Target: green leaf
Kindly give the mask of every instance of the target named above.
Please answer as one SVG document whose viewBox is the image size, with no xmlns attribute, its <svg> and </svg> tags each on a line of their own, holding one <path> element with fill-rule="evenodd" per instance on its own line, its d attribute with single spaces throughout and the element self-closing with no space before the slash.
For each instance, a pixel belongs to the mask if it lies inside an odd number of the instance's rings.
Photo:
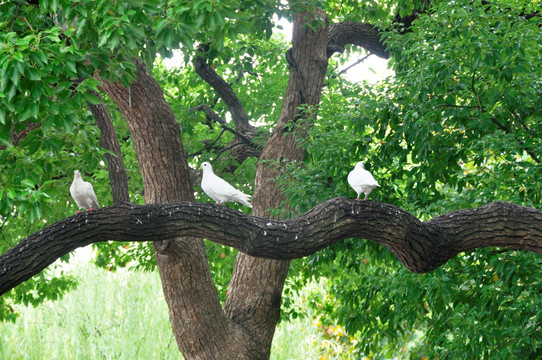
<svg viewBox="0 0 542 360">
<path fill-rule="evenodd" d="M 35 101 L 41 100 L 40 99 L 42 94 L 43 88 L 43 82 L 39 81 L 35 81 L 37 82 L 33 83 L 30 89 L 30 91 L 32 95 L 32 99 Z"/>
<path fill-rule="evenodd" d="M 100 98 L 89 92 L 84 92 L 82 93 L 85 100 L 91 104 L 96 105 L 101 104 L 102 102 Z"/>
<path fill-rule="evenodd" d="M 8 137 L 4 136 L 5 135 L 0 134 L 0 145 L 1 143 L 4 147 L 5 146 L 9 148 L 14 146 L 13 145 Z"/>
<path fill-rule="evenodd" d="M 19 67 L 17 66 L 12 66 L 9 70 L 9 77 L 14 86 L 18 86 L 21 74 L 19 71 Z M 13 63 L 16 64 L 17 64 L 17 62 Z"/>
<path fill-rule="evenodd" d="M 129 23 L 125 24 L 125 26 L 128 30 L 127 34 L 129 35 L 131 34 L 136 36 L 136 38 L 144 39 L 145 37 L 145 32 L 143 28 L 131 23 Z"/>
<path fill-rule="evenodd" d="M 38 70 L 31 67 L 27 67 L 26 69 L 26 73 L 30 79 L 30 80 L 37 81 L 41 80 L 41 76 Z"/>
<path fill-rule="evenodd" d="M 56 13 L 58 9 L 59 5 L 58 0 L 51 0 L 51 4 L 50 6 L 53 13 Z"/>
<path fill-rule="evenodd" d="M 32 180 L 28 179 L 23 179 L 21 182 L 21 184 L 25 186 L 27 188 L 29 188 L 34 189 L 35 185 L 33 181 L 32 183 Z"/>
<path fill-rule="evenodd" d="M 98 43 L 98 47 L 101 47 L 105 45 L 108 40 L 109 36 L 110 36 L 110 32 L 108 31 L 103 31 L 100 35 Z"/>
<path fill-rule="evenodd" d="M 8 90 L 6 93 L 8 102 L 9 101 L 11 101 L 14 97 L 17 91 L 17 86 L 13 83 L 8 86 Z"/>
<path fill-rule="evenodd" d="M 64 63 L 64 65 L 68 68 L 71 73 L 72 76 L 75 76 L 77 73 L 75 62 L 70 60 L 65 60 Z"/>
</svg>

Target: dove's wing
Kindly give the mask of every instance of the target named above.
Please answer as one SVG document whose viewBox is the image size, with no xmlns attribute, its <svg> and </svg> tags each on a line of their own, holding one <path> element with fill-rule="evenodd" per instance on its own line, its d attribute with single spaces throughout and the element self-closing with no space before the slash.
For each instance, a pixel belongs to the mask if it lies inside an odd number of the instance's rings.
<svg viewBox="0 0 542 360">
<path fill-rule="evenodd" d="M 250 195 L 245 194 L 240 191 L 223 179 L 219 177 L 213 173 L 208 173 L 203 176 L 201 185 L 204 192 L 210 197 L 217 202 L 239 202 L 247 206 L 252 207 L 248 201 L 250 200 Z"/>
<path fill-rule="evenodd" d="M 100 207 L 98 203 L 97 197 L 94 191 L 92 184 L 88 182 L 83 181 L 84 189 L 87 199 L 87 201 L 91 208 L 96 209 Z"/>
<path fill-rule="evenodd" d="M 86 182 L 75 178 L 70 188 L 70 193 L 77 205 L 80 209 L 82 208 L 87 210 L 91 208 L 94 209 L 98 209 L 99 207 L 98 201 L 92 186 L 89 182 Z"/>
<path fill-rule="evenodd" d="M 348 179 L 349 184 L 353 187 L 364 186 L 368 185 L 375 186 L 379 186 L 378 182 L 377 182 L 369 171 L 361 169 L 355 169 L 349 174 Z"/>
</svg>

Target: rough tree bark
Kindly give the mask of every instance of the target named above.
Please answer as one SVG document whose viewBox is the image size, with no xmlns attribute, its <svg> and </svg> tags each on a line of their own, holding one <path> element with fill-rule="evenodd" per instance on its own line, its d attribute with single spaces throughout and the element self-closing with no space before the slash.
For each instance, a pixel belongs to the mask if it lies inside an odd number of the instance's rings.
<svg viewBox="0 0 542 360">
<path fill-rule="evenodd" d="M 105 156 L 107 163 L 111 189 L 114 204 L 121 202 L 129 202 L 129 196 L 127 175 L 119 142 L 112 122 L 104 103 L 95 104 L 88 103 L 90 109 L 93 115 L 100 132 L 100 147 L 113 153 L 106 153 Z M 100 98 L 98 93 L 91 91 L 96 96 Z"/>
<path fill-rule="evenodd" d="M 29 236 L 0 257 L 0 295 L 36 274 L 61 256 L 76 248 L 97 242 L 114 239 L 120 241 L 144 241 L 169 239 L 178 236 L 203 236 L 213 241 L 236 248 L 248 255 L 274 259 L 290 259 L 304 257 L 343 239 L 352 237 L 365 238 L 387 246 L 409 270 L 420 273 L 434 270 L 461 252 L 483 247 L 498 247 L 542 253 L 542 211 L 504 202 L 496 202 L 477 208 L 454 211 L 423 222 L 393 205 L 370 201 L 359 201 L 336 197 L 321 204 L 296 218 L 280 220 L 252 216 L 213 204 L 188 202 L 168 204 L 138 205 L 122 204 L 72 216 L 49 226 Z"/>
<path fill-rule="evenodd" d="M 296 15 L 293 26 L 292 47 L 288 52 L 290 67 L 290 76 L 279 120 L 260 157 L 256 176 L 253 203 L 253 214 L 257 216 L 269 216 L 268 209 L 279 208 L 286 200 L 279 187 L 273 180 L 279 173 L 278 167 L 270 166 L 271 162 L 283 160 L 301 161 L 306 151 L 298 146 L 297 137 L 304 136 L 304 128 L 298 128 L 295 123 L 302 118 L 313 121 L 316 115 L 315 109 L 300 113 L 300 105 L 315 107 L 319 104 L 324 77 L 327 69 L 327 18 L 323 12 L 315 11 L 314 13 L 304 12 Z M 290 262 L 286 260 L 272 260 L 255 258 L 240 251 L 237 258 L 224 307 L 226 312 L 230 317 L 253 333 L 257 333 L 267 358 L 270 352 L 273 335 L 279 318 L 282 291 Z M 318 17 L 326 20 L 315 31 L 305 26 L 307 19 L 311 20 Z"/>
<path fill-rule="evenodd" d="M 173 331 L 180 350 L 187 359 L 214 359 L 227 358 L 250 359 L 262 358 L 261 347 L 254 337 L 225 316 L 212 280 L 206 256 L 203 239 L 194 237 L 175 237 L 170 240 L 158 241 L 154 242 L 157 263 L 166 300 L 168 304 Z M 145 200 L 147 204 L 193 201 L 193 191 L 185 151 L 182 144 L 179 124 L 165 100 L 161 89 L 144 65 L 136 60 L 137 71 L 135 80 L 128 89 L 119 83 L 105 82 L 102 87 L 116 104 L 124 115 L 129 127 L 143 177 L 145 192 Z"/>
<path fill-rule="evenodd" d="M 330 57 L 336 52 L 343 52 L 345 45 L 350 44 L 358 46 L 363 48 L 367 51 L 377 56 L 385 59 L 389 58 L 389 54 L 381 39 L 380 33 L 380 29 L 373 25 L 364 23 L 348 22 L 342 22 L 331 25 L 329 30 L 328 57 Z"/>
</svg>

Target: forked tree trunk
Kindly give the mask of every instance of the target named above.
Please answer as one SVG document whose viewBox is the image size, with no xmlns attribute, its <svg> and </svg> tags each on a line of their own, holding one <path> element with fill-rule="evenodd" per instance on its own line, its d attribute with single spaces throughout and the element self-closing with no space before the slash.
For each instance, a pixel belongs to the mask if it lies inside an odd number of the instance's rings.
<svg viewBox="0 0 542 360">
<path fill-rule="evenodd" d="M 189 359 L 269 359 L 273 334 L 279 317 L 281 293 L 289 265 L 287 260 L 264 260 L 239 253 L 224 309 L 222 309 L 210 273 L 202 239 L 180 238 L 154 243 L 157 262 L 176 340 L 184 356 Z M 146 203 L 193 201 L 193 191 L 178 123 L 164 99 L 162 91 L 143 64 L 137 61 L 137 78 L 128 89 L 118 83 L 105 82 L 103 88 L 118 106 L 128 123 L 143 177 Z M 327 66 L 327 23 L 323 23 L 314 30 L 303 25 L 315 14 L 299 13 L 294 22 L 293 46 L 288 55 L 291 73 L 281 115 L 273 134 L 263 150 L 256 180 L 254 199 L 254 215 L 265 216 L 269 207 L 278 207 L 285 198 L 273 180 L 278 175 L 277 170 L 266 166 L 266 161 L 283 159 L 302 160 L 306 151 L 298 147 L 297 137 L 306 135 L 306 128 L 297 127 L 296 121 L 304 118 L 303 124 L 310 124 L 314 120 Z M 309 106 L 309 111 L 299 111 L 302 104 Z M 324 13 L 317 12 L 321 19 L 325 19 Z"/>
<path fill-rule="evenodd" d="M 177 238 L 171 240 L 154 242 L 157 263 L 166 300 L 168 304 L 173 331 L 180 350 L 187 359 L 253 359 L 262 358 L 261 346 L 252 335 L 226 317 L 220 303 L 216 289 L 212 281 L 204 246 L 203 240 L 196 238 Z M 137 68 L 136 79 L 127 90 L 121 83 L 105 82 L 102 87 L 121 110 L 130 130 L 144 182 L 145 202 L 149 204 L 188 201 L 194 200 L 185 151 L 182 144 L 179 124 L 165 100 L 161 89 L 142 62 L 136 61 Z"/>
<path fill-rule="evenodd" d="M 272 181 L 281 172 L 276 166 L 270 166 L 270 162 L 285 159 L 301 162 L 306 152 L 295 139 L 306 136 L 307 127 L 314 119 L 316 112 L 314 108 L 319 104 L 327 65 L 326 49 L 328 32 L 327 23 L 322 23 L 315 31 L 305 26 L 316 16 L 326 20 L 324 12 L 306 13 L 298 13 L 294 21 L 292 47 L 287 56 L 290 63 L 290 76 L 281 113 L 277 124 L 260 157 L 256 178 L 253 205 L 253 214 L 257 216 L 269 217 L 269 208 L 279 208 L 286 199 L 276 182 Z M 235 321 L 259 337 L 268 358 L 275 329 L 280 313 L 281 295 L 290 262 L 286 260 L 271 260 L 252 257 L 239 252 L 225 305 L 225 312 Z M 302 118 L 304 127 L 299 128 L 295 123 Z M 300 112 L 300 105 L 307 106 L 309 111 Z"/>
</svg>

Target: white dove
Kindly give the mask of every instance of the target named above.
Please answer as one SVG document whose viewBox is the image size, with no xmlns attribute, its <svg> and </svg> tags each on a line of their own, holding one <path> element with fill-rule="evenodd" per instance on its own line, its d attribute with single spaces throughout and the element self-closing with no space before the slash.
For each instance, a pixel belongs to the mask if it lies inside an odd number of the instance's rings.
<svg viewBox="0 0 542 360">
<path fill-rule="evenodd" d="M 347 179 L 349 184 L 356 191 L 357 195 L 356 200 L 360 200 L 360 195 L 363 191 L 366 197 L 362 200 L 366 200 L 373 189 L 380 186 L 369 171 L 365 170 L 363 162 L 358 162 L 353 170 L 349 174 Z"/>
<path fill-rule="evenodd" d="M 243 193 L 235 188 L 223 179 L 214 174 L 211 164 L 207 162 L 203 162 L 199 168 L 203 171 L 201 183 L 201 188 L 206 194 L 220 205 L 224 202 L 238 202 L 252 208 L 252 206 L 249 202 L 251 196 Z"/>
<path fill-rule="evenodd" d="M 74 170 L 74 179 L 71 185 L 70 189 L 70 193 L 79 208 L 78 213 L 83 209 L 87 210 L 92 211 L 99 208 L 98 201 L 91 183 L 86 182 L 82 179 L 81 174 L 79 170 Z"/>
</svg>

